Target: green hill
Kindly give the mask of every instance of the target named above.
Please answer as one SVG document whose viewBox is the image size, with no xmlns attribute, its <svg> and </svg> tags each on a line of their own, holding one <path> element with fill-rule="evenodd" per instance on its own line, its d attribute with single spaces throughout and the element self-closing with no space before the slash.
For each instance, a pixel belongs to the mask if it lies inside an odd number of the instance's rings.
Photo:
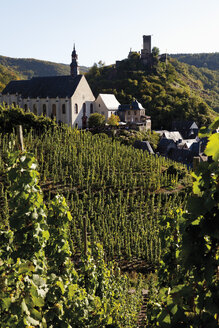
<svg viewBox="0 0 219 328">
<path fill-rule="evenodd" d="M 64 75 L 68 75 L 70 71 L 69 65 L 40 60 L 33 59 L 17 58 L 13 58 L 2 56 L 0 56 L 0 65 L 2 65 L 7 68 L 9 68 L 17 72 L 21 75 L 23 79 L 29 79 L 33 77 L 34 76 L 51 76 Z M 83 74 L 84 73 L 88 70 L 87 67 L 81 66 L 79 71 Z"/>
<path fill-rule="evenodd" d="M 211 70 L 215 70 L 219 71 L 219 52 L 215 52 L 217 53 L 208 53 L 188 54 L 172 54 L 170 55 L 171 57 L 176 59 L 181 62 L 186 63 L 190 65 L 193 65 L 199 68 L 204 67 L 202 68 L 207 68 Z"/>
<path fill-rule="evenodd" d="M 158 57 L 154 57 L 153 62 L 149 67 L 142 64 L 138 53 L 134 53 L 131 58 L 123 60 L 117 65 L 101 67 L 94 65 L 86 75 L 88 80 L 95 95 L 102 92 L 114 93 L 118 100 L 122 103 L 128 103 L 134 98 L 141 102 L 146 110 L 146 114 L 151 115 L 153 128 L 170 128 L 172 120 L 177 119 L 195 120 L 200 126 L 208 124 L 217 114 L 209 106 L 217 110 L 219 103 L 219 93 L 217 87 L 217 76 L 209 71 L 204 73 L 199 69 L 179 62 L 175 59 L 169 58 L 167 63 L 158 60 Z"/>
</svg>

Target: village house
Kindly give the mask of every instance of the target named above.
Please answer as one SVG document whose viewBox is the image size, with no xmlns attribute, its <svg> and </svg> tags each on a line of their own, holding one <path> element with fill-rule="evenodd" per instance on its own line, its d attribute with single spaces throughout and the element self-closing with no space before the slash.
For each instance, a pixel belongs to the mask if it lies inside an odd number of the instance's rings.
<svg viewBox="0 0 219 328">
<path fill-rule="evenodd" d="M 37 115 L 44 115 L 53 118 L 58 122 L 62 122 L 74 127 L 82 128 L 87 126 L 87 120 L 90 114 L 94 112 L 94 102 L 95 98 L 87 81 L 85 76 L 79 74 L 78 57 L 74 47 L 72 54 L 72 61 L 70 65 L 70 76 L 37 77 L 27 80 L 11 81 L 5 88 L 0 95 L 0 103 L 5 103 L 5 105 L 12 105 L 22 107 L 25 111 L 29 110 Z"/>
<path fill-rule="evenodd" d="M 116 114 L 120 105 L 120 104 L 116 98 L 115 95 L 111 94 L 99 94 L 97 98 L 94 103 L 94 111 L 103 115 L 104 115 L 106 120 L 111 117 L 112 114 Z"/>
<path fill-rule="evenodd" d="M 133 100 L 131 104 L 124 104 L 119 106 L 118 113 L 119 116 L 121 121 L 126 123 L 138 125 L 143 127 L 144 129 L 149 130 L 151 129 L 151 121 L 150 116 L 146 116 L 145 114 L 145 110 L 142 106 L 137 100 Z"/>
</svg>

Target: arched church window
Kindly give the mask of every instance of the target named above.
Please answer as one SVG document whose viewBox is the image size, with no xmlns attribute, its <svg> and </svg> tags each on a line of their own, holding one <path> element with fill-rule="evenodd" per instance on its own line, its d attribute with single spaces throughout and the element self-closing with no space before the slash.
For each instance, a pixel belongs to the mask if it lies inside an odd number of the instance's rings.
<svg viewBox="0 0 219 328">
<path fill-rule="evenodd" d="M 64 103 L 62 106 L 62 114 L 66 114 L 66 108 Z"/>
<path fill-rule="evenodd" d="M 43 115 L 46 116 L 46 106 L 47 105 L 43 104 Z"/>
<path fill-rule="evenodd" d="M 78 114 L 78 104 L 75 104 L 74 108 L 75 112 L 75 114 Z"/>
<path fill-rule="evenodd" d="M 24 110 L 26 113 L 27 109 L 27 104 L 24 104 Z"/>
<path fill-rule="evenodd" d="M 56 117 L 56 104 L 53 104 L 52 107 L 52 114 L 53 118 Z"/>
<path fill-rule="evenodd" d="M 35 103 L 33 106 L 33 112 L 36 116 L 37 114 L 37 108 Z"/>
<path fill-rule="evenodd" d="M 93 112 L 93 104 L 91 102 L 90 107 L 90 114 L 94 113 Z"/>
<path fill-rule="evenodd" d="M 86 115 L 86 105 L 87 104 L 83 103 L 83 115 Z"/>
<path fill-rule="evenodd" d="M 130 111 L 128 111 L 128 115 L 130 115 Z"/>
</svg>

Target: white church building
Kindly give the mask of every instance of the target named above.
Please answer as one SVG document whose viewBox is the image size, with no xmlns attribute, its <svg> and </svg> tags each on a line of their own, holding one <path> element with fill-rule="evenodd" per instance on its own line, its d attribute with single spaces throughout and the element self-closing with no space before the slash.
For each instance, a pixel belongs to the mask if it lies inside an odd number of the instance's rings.
<svg viewBox="0 0 219 328">
<path fill-rule="evenodd" d="M 87 126 L 87 120 L 94 111 L 94 104 L 95 98 L 87 81 L 85 76 L 79 74 L 78 57 L 74 48 L 72 54 L 72 61 L 70 65 L 70 76 L 35 77 L 29 80 L 25 80 L 11 81 L 5 88 L 0 95 L 0 103 L 5 103 L 5 105 L 12 105 L 22 107 L 25 111 L 29 110 L 37 115 L 44 115 L 56 119 L 57 122 L 62 122 L 74 127 L 83 128 Z"/>
</svg>

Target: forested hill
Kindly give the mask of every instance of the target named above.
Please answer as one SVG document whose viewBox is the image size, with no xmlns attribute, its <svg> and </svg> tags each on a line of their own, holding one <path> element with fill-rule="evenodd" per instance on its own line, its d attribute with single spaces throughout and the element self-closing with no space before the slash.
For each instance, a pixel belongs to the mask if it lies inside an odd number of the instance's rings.
<svg viewBox="0 0 219 328">
<path fill-rule="evenodd" d="M 17 80 L 21 79 L 21 77 L 18 73 L 13 70 L 2 65 L 0 65 L 0 93 L 8 83 L 12 80 Z"/>
<path fill-rule="evenodd" d="M 95 64 L 89 71 L 86 76 L 95 95 L 101 92 L 114 93 L 120 103 L 130 103 L 133 97 L 140 101 L 146 110 L 146 115 L 151 115 L 153 128 L 170 128 L 172 120 L 178 119 L 195 120 L 199 126 L 208 124 L 217 114 L 215 112 L 219 107 L 219 92 L 217 79 L 213 72 L 209 70 L 205 74 L 199 69 L 180 62 L 175 59 L 169 58 L 167 64 L 158 60 L 158 57 L 154 57 L 152 65 L 146 66 L 141 63 L 138 53 L 134 53 L 132 57 L 121 61 L 116 67 L 115 65 L 99 67 Z"/>
<path fill-rule="evenodd" d="M 0 65 L 2 65 L 5 67 L 15 71 L 24 79 L 29 79 L 33 77 L 34 76 L 51 76 L 64 75 L 68 75 L 70 71 L 69 65 L 34 59 L 17 58 L 13 58 L 2 56 L 0 56 Z M 80 71 L 82 74 L 88 70 L 87 67 L 81 66 Z"/>
<path fill-rule="evenodd" d="M 196 67 L 201 68 L 201 67 L 219 71 L 219 52 L 215 52 L 217 53 L 207 53 L 187 54 L 172 54 L 170 55 L 171 57 L 176 59 L 181 62 L 196 66 Z"/>
</svg>

